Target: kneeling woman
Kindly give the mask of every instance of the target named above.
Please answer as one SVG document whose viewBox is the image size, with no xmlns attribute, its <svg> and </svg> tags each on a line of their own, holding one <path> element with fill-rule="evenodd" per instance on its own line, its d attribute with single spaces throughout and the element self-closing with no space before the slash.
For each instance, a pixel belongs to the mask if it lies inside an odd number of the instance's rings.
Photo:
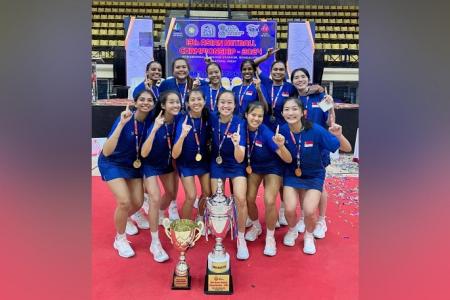
<svg viewBox="0 0 450 300">
<path fill-rule="evenodd" d="M 222 179 L 225 182 L 226 177 L 230 179 L 232 183 L 234 197 L 236 202 L 238 214 L 238 221 L 237 258 L 243 260 L 248 259 L 249 255 L 245 239 L 245 224 L 247 216 L 246 191 L 247 185 L 247 180 L 245 174 L 245 167 L 244 163 L 246 135 L 245 130 L 245 125 L 240 117 L 235 115 L 236 105 L 234 94 L 230 91 L 224 91 L 219 95 L 217 104 L 218 114 L 212 113 L 210 120 L 212 128 L 212 144 L 211 165 L 210 169 L 211 173 L 211 189 L 213 193 L 217 191 L 218 179 Z"/>
<path fill-rule="evenodd" d="M 249 241 L 254 241 L 262 232 L 261 225 L 258 219 L 258 210 L 256 204 L 256 197 L 258 189 L 264 179 L 264 191 L 265 219 L 267 228 L 266 241 L 264 252 L 265 255 L 272 256 L 276 255 L 276 245 L 274 236 L 274 232 L 277 219 L 276 202 L 276 197 L 281 185 L 283 172 L 282 160 L 287 163 L 292 162 L 292 157 L 285 145 L 285 137 L 278 133 L 278 127 L 275 135 L 266 125 L 262 124 L 264 116 L 264 110 L 263 105 L 257 102 L 253 102 L 248 105 L 245 115 L 247 120 L 246 132 L 247 136 L 247 166 L 246 170 L 248 174 L 247 185 L 248 214 L 253 224 L 249 231 L 245 234 L 245 239 Z"/>
<path fill-rule="evenodd" d="M 162 94 L 160 100 L 157 104 L 154 115 L 155 117 L 147 132 L 147 138 L 142 147 L 141 153 L 143 158 L 143 170 L 145 187 L 148 192 L 150 200 L 149 219 L 151 235 L 151 242 L 150 251 L 153 255 L 156 262 L 165 262 L 169 257 L 162 247 L 158 234 L 158 229 L 159 209 L 166 209 L 172 199 L 176 199 L 178 184 L 178 177 L 173 166 L 172 157 L 172 149 L 176 118 L 181 110 L 180 99 L 177 93 L 173 92 L 167 92 Z M 166 193 L 161 197 L 161 193 L 157 178 L 159 177 Z"/>
<path fill-rule="evenodd" d="M 202 91 L 198 89 L 193 89 L 189 95 L 187 106 L 187 113 L 183 121 L 178 122 L 175 135 L 175 143 L 173 149 L 173 158 L 177 160 L 177 166 L 185 192 L 185 201 L 182 208 L 182 218 L 191 219 L 194 202 L 196 198 L 197 192 L 195 182 L 195 176 L 198 176 L 202 191 L 202 196 L 200 197 L 199 208 L 197 219 L 202 219 L 205 199 L 211 195 L 209 169 L 209 154 L 207 150 L 208 143 L 210 136 L 210 127 L 208 124 L 209 113 L 205 105 L 205 100 Z"/>
<path fill-rule="evenodd" d="M 138 211 L 142 205 L 143 201 L 143 187 L 139 156 L 139 152 L 142 141 L 145 134 L 147 117 L 154 106 L 154 100 L 151 93 L 144 90 L 137 94 L 135 101 L 136 112 L 132 113 L 128 106 L 116 120 L 104 145 L 98 161 L 98 166 L 103 180 L 106 181 L 116 199 L 117 204 L 114 215 L 114 221 L 117 232 L 113 246 L 118 252 L 121 257 L 133 257 L 135 253 L 129 244 L 125 233 L 128 217 Z"/>
<path fill-rule="evenodd" d="M 286 137 L 286 145 L 293 158 L 292 163 L 288 164 L 285 169 L 283 184 L 283 197 L 285 205 L 285 215 L 288 222 L 289 229 L 287 233 L 284 237 L 283 243 L 288 246 L 294 246 L 298 233 L 296 226 L 296 209 L 298 198 L 303 199 L 303 211 L 305 220 L 306 230 L 304 236 L 304 243 L 303 252 L 307 254 L 314 254 L 316 251 L 314 240 L 313 232 L 315 225 L 315 211 L 318 207 L 325 177 L 325 169 L 322 160 L 322 151 L 327 150 L 333 152 L 339 149 L 346 152 L 351 152 L 351 146 L 347 139 L 342 135 L 342 126 L 333 123 L 328 132 L 322 126 L 312 123 L 305 119 L 304 108 L 301 102 L 296 98 L 288 98 L 283 106 L 283 116 L 287 123 L 280 128 L 280 134 Z"/>
</svg>

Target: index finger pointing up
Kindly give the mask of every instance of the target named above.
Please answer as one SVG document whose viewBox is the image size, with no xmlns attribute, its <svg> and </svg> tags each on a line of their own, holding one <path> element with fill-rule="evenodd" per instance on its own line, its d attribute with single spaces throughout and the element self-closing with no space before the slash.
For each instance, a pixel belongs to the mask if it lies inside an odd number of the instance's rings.
<svg viewBox="0 0 450 300">
<path fill-rule="evenodd" d="M 240 131 L 240 124 L 239 122 L 236 132 L 239 133 Z"/>
<path fill-rule="evenodd" d="M 187 122 L 188 116 L 186 115 L 185 119 L 183 123 L 183 124 L 187 124 Z"/>
<path fill-rule="evenodd" d="M 278 124 L 276 130 L 275 135 L 278 135 L 279 133 L 279 126 Z"/>
</svg>

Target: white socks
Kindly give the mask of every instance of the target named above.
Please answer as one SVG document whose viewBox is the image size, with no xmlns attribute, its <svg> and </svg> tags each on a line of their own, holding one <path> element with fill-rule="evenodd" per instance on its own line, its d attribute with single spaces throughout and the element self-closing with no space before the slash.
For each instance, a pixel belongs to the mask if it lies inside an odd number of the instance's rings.
<svg viewBox="0 0 450 300">
<path fill-rule="evenodd" d="M 151 234 L 151 243 L 160 243 L 158 232 L 158 231 L 154 232 L 150 232 Z"/>
<path fill-rule="evenodd" d="M 266 238 L 270 238 L 270 237 L 274 238 L 274 234 L 275 230 L 271 230 L 267 229 L 266 234 Z"/>
</svg>

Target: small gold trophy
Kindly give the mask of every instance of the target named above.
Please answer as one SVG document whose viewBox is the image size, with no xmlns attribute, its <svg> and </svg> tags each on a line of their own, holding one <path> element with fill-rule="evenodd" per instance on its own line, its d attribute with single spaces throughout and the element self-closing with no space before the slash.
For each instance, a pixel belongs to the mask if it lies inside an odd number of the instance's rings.
<svg viewBox="0 0 450 300">
<path fill-rule="evenodd" d="M 207 198 L 205 216 L 205 224 L 211 231 L 216 238 L 216 243 L 212 252 L 208 253 L 207 266 L 207 273 L 205 276 L 204 293 L 209 294 L 233 294 L 233 284 L 230 265 L 230 255 L 226 252 L 222 242 L 230 228 L 232 232 L 231 238 L 236 234 L 236 209 L 233 197 L 226 197 L 223 193 L 223 184 L 221 179 L 219 179 L 217 192 L 211 198 Z"/>
<path fill-rule="evenodd" d="M 180 258 L 176 265 L 176 267 L 173 276 L 172 289 L 181 289 L 186 290 L 191 289 L 191 277 L 189 273 L 189 267 L 185 260 L 185 253 L 189 247 L 194 246 L 196 241 L 200 238 L 204 225 L 202 221 L 195 222 L 188 219 L 182 219 L 171 222 L 168 218 L 163 219 L 163 224 L 166 234 L 174 246 L 176 250 L 180 251 Z"/>
</svg>

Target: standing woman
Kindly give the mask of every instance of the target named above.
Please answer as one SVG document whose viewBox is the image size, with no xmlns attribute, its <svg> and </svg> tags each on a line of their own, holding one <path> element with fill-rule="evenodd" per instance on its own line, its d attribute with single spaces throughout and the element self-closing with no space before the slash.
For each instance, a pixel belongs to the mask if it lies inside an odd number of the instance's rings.
<svg viewBox="0 0 450 300">
<path fill-rule="evenodd" d="M 246 191 L 247 185 L 247 180 L 245 174 L 245 168 L 244 159 L 245 155 L 246 135 L 245 125 L 242 119 L 235 114 L 236 107 L 234 94 L 230 91 L 224 91 L 219 95 L 217 105 L 218 114 L 211 114 L 212 138 L 211 165 L 210 163 L 211 179 L 211 191 L 215 194 L 218 184 L 218 179 L 222 179 L 224 183 L 226 178 L 229 178 L 232 183 L 234 197 L 236 202 L 238 215 L 237 222 L 238 228 L 237 251 L 237 258 L 243 260 L 248 259 L 249 254 L 245 239 L 245 224 L 247 216 Z"/>
<path fill-rule="evenodd" d="M 325 177 L 325 168 L 322 161 L 322 150 L 335 151 L 339 149 L 347 152 L 351 151 L 351 146 L 347 139 L 342 135 L 342 126 L 333 123 L 328 132 L 323 127 L 305 119 L 304 108 L 302 104 L 298 98 L 293 97 L 286 100 L 283 109 L 283 115 L 287 123 L 280 128 L 280 133 L 286 137 L 286 145 L 293 158 L 292 163 L 286 165 L 283 181 L 283 195 L 285 206 L 285 215 L 288 222 L 289 229 L 284 237 L 283 242 L 286 246 L 295 246 L 295 241 L 298 236 L 296 213 L 296 209 L 298 198 L 303 199 L 303 211 L 306 229 L 304 236 L 304 243 L 303 252 L 307 254 L 314 254 L 316 251 L 314 240 L 313 232 L 315 225 L 315 211 L 318 207 L 321 195 Z"/>
<path fill-rule="evenodd" d="M 242 62 L 240 67 L 242 75 L 242 84 L 234 87 L 232 90 L 237 103 L 238 112 L 241 117 L 243 117 L 247 107 L 250 102 L 259 101 L 263 106 L 266 113 L 268 109 L 267 100 L 267 93 L 265 89 L 261 84 L 261 80 L 256 72 L 256 67 L 255 63 L 251 60 L 247 59 Z"/>
<path fill-rule="evenodd" d="M 179 57 L 175 59 L 172 64 L 172 73 L 173 77 L 167 79 L 162 82 L 159 88 L 160 93 L 163 93 L 167 91 L 174 91 L 178 93 L 181 101 L 181 110 L 184 111 L 186 110 L 185 102 L 187 102 L 189 93 L 192 89 L 197 88 L 203 84 L 207 84 L 206 82 L 197 78 L 193 79 L 193 78 L 189 76 L 190 68 L 188 61 L 184 58 Z"/>
<path fill-rule="evenodd" d="M 249 104 L 245 115 L 247 120 L 246 124 L 247 164 L 246 170 L 248 175 L 247 180 L 247 198 L 248 214 L 253 224 L 249 231 L 245 234 L 245 239 L 249 241 L 255 241 L 262 232 L 261 224 L 258 219 L 258 210 L 256 204 L 256 197 L 258 189 L 264 179 L 264 191 L 265 219 L 267 228 L 266 239 L 264 254 L 270 256 L 276 255 L 276 244 L 274 236 L 275 227 L 277 219 L 276 202 L 276 197 L 281 187 L 283 172 L 283 162 L 288 163 L 292 162 L 292 157 L 285 145 L 285 137 L 278 133 L 278 126 L 275 135 L 267 126 L 263 124 L 264 110 L 263 106 L 258 102 L 254 102 Z"/>
<path fill-rule="evenodd" d="M 211 62 L 207 65 L 206 70 L 209 80 L 209 84 L 201 85 L 201 89 L 204 95 L 206 101 L 206 105 L 207 109 L 211 112 L 216 111 L 218 95 L 222 92 L 226 90 L 221 84 L 222 76 L 222 70 L 219 64 L 215 62 Z"/>
<path fill-rule="evenodd" d="M 136 112 L 132 113 L 128 106 L 116 120 L 112 128 L 104 145 L 98 161 L 98 166 L 103 180 L 106 181 L 109 187 L 116 199 L 117 204 L 114 215 L 114 221 L 117 232 L 113 246 L 118 251 L 119 256 L 128 258 L 135 254 L 128 241 L 125 232 L 129 216 L 139 210 L 143 202 L 143 187 L 139 154 L 147 124 L 147 117 L 154 107 L 154 100 L 152 94 L 147 91 L 141 91 L 135 99 Z"/>
<path fill-rule="evenodd" d="M 195 176 L 198 176 L 201 185 L 202 193 L 199 204 L 199 209 L 197 219 L 201 220 L 203 217 L 205 199 L 211 195 L 209 170 L 209 154 L 207 150 L 210 136 L 210 127 L 208 123 L 209 114 L 208 110 L 205 106 L 205 100 L 202 92 L 198 88 L 191 91 L 187 104 L 187 113 L 182 122 L 181 118 L 176 127 L 173 151 L 173 158 L 177 160 L 177 166 L 185 192 L 185 201 L 182 208 L 181 217 L 185 219 L 192 219 L 192 212 L 197 193 L 195 182 Z"/>
<path fill-rule="evenodd" d="M 310 77 L 309 72 L 303 68 L 298 68 L 293 71 L 291 77 L 293 83 L 297 91 L 299 99 L 300 99 L 305 109 L 305 118 L 310 121 L 321 126 L 326 129 L 334 123 L 335 117 L 334 107 L 325 112 L 318 105 L 321 100 L 324 100 L 333 105 L 334 103 L 333 98 L 325 93 L 316 91 L 311 94 Z M 322 193 L 319 208 L 319 217 L 313 233 L 316 238 L 324 238 L 327 230 L 326 221 L 325 219 L 327 203 L 327 193 L 324 189 Z M 322 159 L 325 169 L 330 163 L 330 152 L 325 149 L 322 152 Z M 299 232 L 304 232 L 305 228 L 303 213 L 297 225 Z"/>
<path fill-rule="evenodd" d="M 150 251 L 153 255 L 156 262 L 165 262 L 169 257 L 162 247 L 158 234 L 158 230 L 159 208 L 164 209 L 168 207 L 170 201 L 176 198 L 178 181 L 178 177 L 174 169 L 172 159 L 172 151 L 175 128 L 175 120 L 180 111 L 180 100 L 177 93 L 173 92 L 168 92 L 161 95 L 161 99 L 156 105 L 153 122 L 148 129 L 147 133 L 147 137 L 141 149 L 141 154 L 144 159 L 143 164 L 144 184 L 150 198 L 149 220 L 151 235 L 151 242 Z M 158 176 L 165 190 L 164 194 L 162 197 L 157 178 Z"/>
<path fill-rule="evenodd" d="M 160 92 L 159 91 L 159 84 L 161 83 L 162 75 L 162 68 L 161 64 L 157 61 L 152 61 L 147 64 L 146 69 L 145 80 L 136 87 L 133 92 L 133 98 L 137 98 L 135 96 L 143 90 L 147 90 L 152 93 L 155 100 L 159 99 Z"/>
</svg>

